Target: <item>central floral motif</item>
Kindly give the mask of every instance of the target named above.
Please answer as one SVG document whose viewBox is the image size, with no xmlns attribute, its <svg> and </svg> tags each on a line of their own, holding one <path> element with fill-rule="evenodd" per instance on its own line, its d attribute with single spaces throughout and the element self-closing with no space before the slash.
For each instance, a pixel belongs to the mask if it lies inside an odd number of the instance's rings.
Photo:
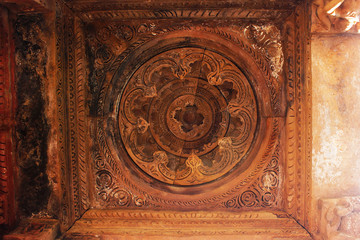
<svg viewBox="0 0 360 240">
<path fill-rule="evenodd" d="M 196 105 L 186 105 L 184 109 L 180 109 L 176 110 L 176 112 L 174 118 L 175 119 L 181 123 L 181 129 L 186 133 L 192 130 L 194 125 L 200 126 L 199 125 L 203 124 L 204 116 L 200 113 L 197 112 L 198 109 Z"/>
<path fill-rule="evenodd" d="M 163 183 L 178 185 L 196 185 L 212 181 L 226 174 L 243 160 L 251 146 L 255 135 L 257 120 L 257 110 L 255 97 L 251 87 L 243 73 L 229 60 L 216 53 L 196 48 L 182 48 L 167 51 L 153 57 L 136 70 L 127 84 L 121 98 L 119 116 L 119 127 L 123 143 L 129 155 L 136 165 L 149 175 Z"/>
</svg>

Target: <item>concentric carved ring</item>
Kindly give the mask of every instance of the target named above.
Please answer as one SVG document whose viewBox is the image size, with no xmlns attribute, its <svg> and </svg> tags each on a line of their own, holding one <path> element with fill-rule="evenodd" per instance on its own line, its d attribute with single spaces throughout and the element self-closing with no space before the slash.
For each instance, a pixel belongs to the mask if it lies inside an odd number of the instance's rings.
<svg viewBox="0 0 360 240">
<path fill-rule="evenodd" d="M 165 183 L 179 185 L 196 185 L 212 181 L 226 174 L 245 158 L 254 140 L 257 122 L 257 109 L 255 97 L 250 84 L 240 70 L 228 59 L 212 51 L 189 47 L 166 51 L 150 59 L 137 69 L 128 82 L 121 96 L 119 116 L 119 125 L 122 141 L 133 162 L 146 173 L 156 179 Z"/>
<path fill-rule="evenodd" d="M 229 115 L 226 111 L 226 101 L 219 90 L 215 87 L 210 85 L 205 81 L 198 79 L 193 79 L 176 80 L 172 81 L 161 88 L 151 105 L 149 113 L 149 122 L 152 135 L 159 146 L 167 152 L 180 157 L 188 157 L 193 153 L 200 156 L 212 150 L 218 145 L 216 141 L 215 135 L 221 138 L 225 135 L 228 125 L 229 119 Z"/>
</svg>

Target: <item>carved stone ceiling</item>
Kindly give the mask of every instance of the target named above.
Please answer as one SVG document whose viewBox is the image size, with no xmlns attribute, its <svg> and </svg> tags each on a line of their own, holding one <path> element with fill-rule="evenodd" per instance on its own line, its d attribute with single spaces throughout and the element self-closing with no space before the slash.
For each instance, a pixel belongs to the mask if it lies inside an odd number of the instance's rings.
<svg viewBox="0 0 360 240">
<path fill-rule="evenodd" d="M 311 118 L 308 98 L 306 57 L 309 53 L 309 44 L 306 2 L 298 0 L 249 0 L 237 1 L 213 0 L 209 1 L 187 0 L 120 0 L 116 1 L 94 0 L 57 0 L 55 5 L 56 74 L 59 158 L 61 171 L 61 209 L 60 218 L 62 230 L 67 229 L 89 209 L 98 209 L 101 218 L 112 215 L 112 210 L 137 208 L 142 211 L 165 210 L 177 211 L 192 210 L 238 212 L 249 210 L 285 211 L 286 215 L 281 214 L 275 219 L 291 216 L 306 227 L 309 208 Z M 16 1 L 8 0 L 11 6 Z"/>
<path fill-rule="evenodd" d="M 144 1 L 96 1 L 74 0 L 58 4 L 57 15 L 58 26 L 59 60 L 65 57 L 66 72 L 60 67 L 59 74 L 66 73 L 69 80 L 69 100 L 63 103 L 69 105 L 69 140 L 71 144 L 70 164 L 78 173 L 67 177 L 78 182 L 78 188 L 71 189 L 77 198 L 87 200 L 82 202 L 75 201 L 74 215 L 68 214 L 72 219 L 79 218 L 84 210 L 90 207 L 99 209 L 138 208 L 145 210 L 227 210 L 240 211 L 252 209 L 282 209 L 288 199 L 286 194 L 293 194 L 297 179 L 286 185 L 284 179 L 289 175 L 293 176 L 295 153 L 301 150 L 293 141 L 304 141 L 304 137 L 298 140 L 286 133 L 295 133 L 302 123 L 293 119 L 287 119 L 287 114 L 293 118 L 301 107 L 287 109 L 295 103 L 294 81 L 301 84 L 303 61 L 302 55 L 303 31 L 301 8 L 295 8 L 299 1 Z M 288 206 L 301 206 L 301 201 Z M 59 88 L 64 86 L 61 81 L 59 77 Z M 83 180 L 89 177 L 90 185 Z M 80 152 L 76 155 L 76 143 Z M 86 94 L 82 86 L 87 86 Z M 70 122 L 78 118 L 78 123 Z M 73 205 L 71 198 L 68 205 Z"/>
<path fill-rule="evenodd" d="M 279 140 L 284 104 L 281 94 L 283 90 L 283 72 L 284 56 L 280 30 L 273 24 L 254 24 L 205 21 L 194 22 L 176 19 L 169 25 L 169 21 L 139 19 L 130 21 L 126 19 L 106 22 L 88 21 L 85 33 L 91 69 L 90 78 L 91 105 L 90 110 L 95 117 L 91 122 L 94 146 L 93 150 L 98 204 L 103 207 L 140 206 L 151 208 L 205 208 L 211 205 L 219 209 L 228 204 L 232 207 L 238 206 L 257 207 L 276 206 L 280 203 L 279 184 Z"/>
</svg>

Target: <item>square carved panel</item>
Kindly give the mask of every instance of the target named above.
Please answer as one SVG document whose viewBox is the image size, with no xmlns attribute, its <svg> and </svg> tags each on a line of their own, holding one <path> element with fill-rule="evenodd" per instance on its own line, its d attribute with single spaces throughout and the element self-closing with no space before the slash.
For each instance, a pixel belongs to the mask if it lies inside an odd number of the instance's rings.
<svg viewBox="0 0 360 240">
<path fill-rule="evenodd" d="M 307 209 L 305 202 L 309 188 L 307 170 L 309 138 L 308 108 L 304 99 L 308 96 L 302 80 L 306 75 L 306 34 L 305 4 L 297 7 L 291 4 L 259 9 L 251 5 L 200 9 L 182 7 L 173 10 L 127 9 L 123 6 L 112 10 L 100 4 L 100 10 L 89 9 L 75 1 L 72 6 L 75 14 L 64 5 L 58 4 L 57 21 L 59 122 L 61 131 L 59 141 L 63 146 L 61 153 L 63 157 L 63 226 L 78 218 L 89 207 L 106 210 L 117 208 L 147 210 L 200 210 L 213 211 L 278 210 L 286 212 L 304 223 Z M 68 181 L 72 182 L 73 186 L 66 186 Z M 294 197 L 304 193 L 304 197 Z"/>
<path fill-rule="evenodd" d="M 281 94 L 284 90 L 282 72 L 284 58 L 280 30 L 273 24 L 251 25 L 222 21 L 200 21 L 196 23 L 189 21 L 174 21 L 170 27 L 168 21 L 159 20 L 143 21 L 120 21 L 101 23 L 92 22 L 85 26 L 86 43 L 90 69 L 91 112 L 96 120 L 91 121 L 92 136 L 95 183 L 95 204 L 99 207 L 131 207 L 189 209 L 263 207 L 276 207 L 280 202 L 279 187 L 281 176 L 281 164 L 279 142 L 283 120 L 281 115 L 284 108 Z"/>
</svg>

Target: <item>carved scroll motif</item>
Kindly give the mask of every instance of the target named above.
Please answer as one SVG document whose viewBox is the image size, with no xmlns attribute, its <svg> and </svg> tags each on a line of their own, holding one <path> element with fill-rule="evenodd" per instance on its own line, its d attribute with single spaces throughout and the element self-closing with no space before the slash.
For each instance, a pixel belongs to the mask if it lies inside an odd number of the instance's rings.
<svg viewBox="0 0 360 240">
<path fill-rule="evenodd" d="M 123 187 L 118 186 L 118 185 L 113 178 L 112 174 L 108 171 L 102 170 L 97 173 L 96 183 L 96 187 L 99 192 L 100 199 L 102 200 L 102 204 L 108 207 L 116 207 L 133 206 L 140 207 L 146 204 L 145 198 L 141 197 L 135 196 L 128 190 Z"/>
<path fill-rule="evenodd" d="M 261 52 L 266 58 L 270 65 L 271 70 L 271 74 L 274 78 L 278 78 L 281 73 L 283 69 L 284 59 L 281 42 L 281 38 L 280 31 L 273 25 L 250 25 L 245 28 L 244 31 L 245 36 L 253 42 L 253 47 Z"/>
<path fill-rule="evenodd" d="M 90 32 L 88 43 L 94 57 L 93 61 L 94 69 L 93 74 L 90 75 L 90 92 L 94 93 L 98 91 L 105 77 L 105 73 L 109 71 L 114 71 L 124 59 L 123 58 L 137 46 L 152 38 L 175 31 L 181 30 L 206 32 L 216 34 L 236 44 L 241 45 L 247 53 L 256 60 L 256 64 L 261 68 L 266 77 L 268 86 L 271 93 L 271 103 L 276 115 L 281 111 L 280 94 L 283 82 L 283 73 L 284 57 L 280 31 L 278 27 L 273 24 L 257 24 L 245 25 L 241 24 L 232 26 L 234 32 L 231 34 L 226 24 L 219 24 L 218 28 L 204 26 L 200 27 L 195 27 L 188 23 L 171 27 L 166 26 L 158 21 L 151 21 L 141 22 L 130 23 L 126 22 L 119 22 L 106 24 L 98 24 L 96 33 Z M 217 85 L 216 80 L 221 82 L 221 78 L 217 78 L 216 72 L 212 72 L 213 76 L 209 76 L 209 80 L 212 85 Z M 149 85 L 148 94 L 155 94 Z M 184 74 L 183 69 L 178 69 L 179 74 Z M 117 29 L 121 29 L 123 35 L 119 34 Z"/>
<path fill-rule="evenodd" d="M 277 206 L 279 203 L 278 195 L 279 179 L 279 156 L 280 146 L 277 144 L 275 152 L 267 166 L 264 170 L 262 175 L 257 179 L 253 183 L 250 188 L 244 191 L 239 195 L 224 202 L 223 203 L 223 207 L 228 208 L 237 208 L 262 207 Z"/>
</svg>

